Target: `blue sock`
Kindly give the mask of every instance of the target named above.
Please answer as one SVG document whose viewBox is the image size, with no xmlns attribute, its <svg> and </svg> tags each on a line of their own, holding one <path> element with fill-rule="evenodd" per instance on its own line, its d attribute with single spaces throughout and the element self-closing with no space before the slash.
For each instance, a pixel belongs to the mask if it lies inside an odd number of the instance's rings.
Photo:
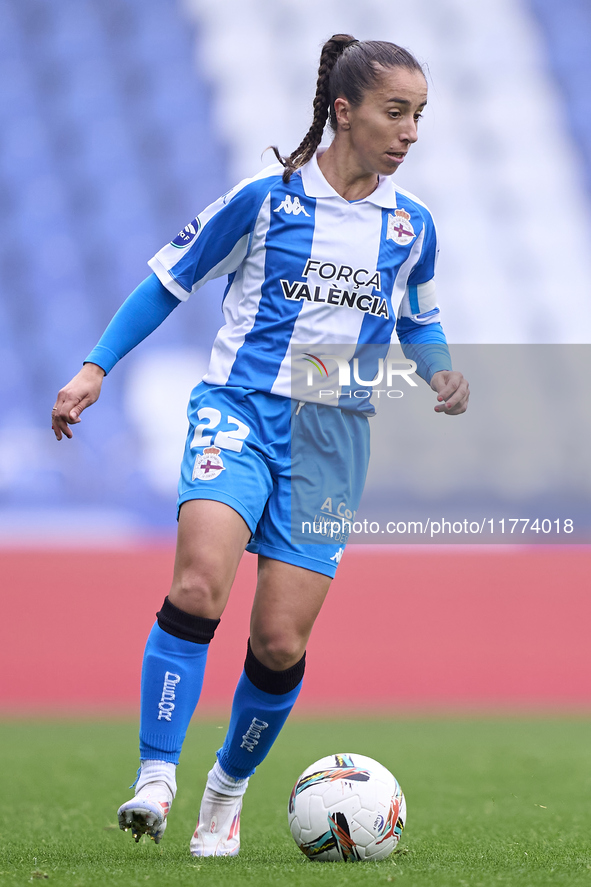
<svg viewBox="0 0 591 887">
<path fill-rule="evenodd" d="M 265 758 L 282 728 L 300 692 L 305 664 L 305 654 L 298 663 L 286 671 L 275 672 L 263 665 L 253 655 L 249 643 L 244 669 L 235 691 L 229 728 L 222 748 L 217 753 L 218 761 L 223 771 L 234 778 L 245 778 L 253 774 L 255 769 Z"/>
<path fill-rule="evenodd" d="M 162 760 L 177 764 L 186 732 L 201 692 L 209 644 L 219 620 L 204 619 L 187 614 L 175 607 L 166 599 L 148 638 L 142 666 L 140 730 L 140 758 Z"/>
</svg>

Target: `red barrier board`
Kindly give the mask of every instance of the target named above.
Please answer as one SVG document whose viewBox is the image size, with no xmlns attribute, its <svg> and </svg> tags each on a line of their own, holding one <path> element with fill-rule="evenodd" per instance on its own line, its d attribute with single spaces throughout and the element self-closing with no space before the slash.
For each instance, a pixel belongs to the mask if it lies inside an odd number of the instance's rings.
<svg viewBox="0 0 591 887">
<path fill-rule="evenodd" d="M 588 627 L 591 621 L 591 549 L 581 546 L 513 547 L 418 546 L 410 548 L 349 546 L 309 643 L 307 673 L 297 710 L 339 711 L 376 710 L 388 712 L 438 709 L 590 709 L 591 703 Z M 0 710 L 3 714 L 85 712 L 137 712 L 141 659 L 145 638 L 170 584 L 174 552 L 170 545 L 154 545 L 123 550 L 0 550 L 0 581 L 2 589 Z M 243 662 L 256 575 L 256 557 L 245 555 L 227 608 L 211 648 L 202 698 L 203 708 L 227 710 Z"/>
</svg>

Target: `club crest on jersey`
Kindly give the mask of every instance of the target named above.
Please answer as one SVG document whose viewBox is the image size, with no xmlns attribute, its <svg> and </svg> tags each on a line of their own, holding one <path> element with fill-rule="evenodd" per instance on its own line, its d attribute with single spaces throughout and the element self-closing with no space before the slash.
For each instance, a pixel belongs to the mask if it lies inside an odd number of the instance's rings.
<svg viewBox="0 0 591 887">
<path fill-rule="evenodd" d="M 412 241 L 416 235 L 410 221 L 411 215 L 403 209 L 397 209 L 394 214 L 390 213 L 388 219 L 386 239 L 389 239 L 401 245 L 406 245 Z"/>
<path fill-rule="evenodd" d="M 181 232 L 171 241 L 171 245 L 179 249 L 183 249 L 189 246 L 198 234 L 201 228 L 201 222 L 197 216 L 195 219 L 183 228 Z"/>
<path fill-rule="evenodd" d="M 309 214 L 301 203 L 298 196 L 292 198 L 290 194 L 287 194 L 284 199 L 274 211 L 279 213 L 282 209 L 287 215 L 294 215 L 296 216 L 302 213 L 309 218 Z"/>
<path fill-rule="evenodd" d="M 204 449 L 203 454 L 198 454 L 196 457 L 192 477 L 193 480 L 212 480 L 219 476 L 221 472 L 226 469 L 220 456 L 220 449 L 212 446 Z"/>
</svg>

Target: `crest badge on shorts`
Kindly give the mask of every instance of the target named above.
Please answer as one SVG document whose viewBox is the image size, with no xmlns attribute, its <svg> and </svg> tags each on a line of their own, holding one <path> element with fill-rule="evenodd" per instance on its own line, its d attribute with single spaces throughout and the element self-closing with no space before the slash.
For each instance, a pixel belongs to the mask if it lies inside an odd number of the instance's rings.
<svg viewBox="0 0 591 887">
<path fill-rule="evenodd" d="M 204 449 L 203 454 L 198 454 L 196 457 L 192 477 L 193 480 L 212 480 L 219 476 L 222 470 L 226 470 L 220 455 L 220 449 L 212 446 Z"/>
<path fill-rule="evenodd" d="M 411 215 L 403 209 L 396 209 L 393 215 L 391 212 L 388 216 L 387 234 L 386 239 L 392 240 L 396 243 L 402 245 L 406 245 L 412 241 L 416 236 L 412 225 L 410 221 Z"/>
</svg>

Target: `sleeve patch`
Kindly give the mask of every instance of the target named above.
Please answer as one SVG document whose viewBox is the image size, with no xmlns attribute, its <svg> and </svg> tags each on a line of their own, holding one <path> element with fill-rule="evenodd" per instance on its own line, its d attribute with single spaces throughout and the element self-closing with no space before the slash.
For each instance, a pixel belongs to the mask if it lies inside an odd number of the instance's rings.
<svg viewBox="0 0 591 887">
<path fill-rule="evenodd" d="M 440 311 L 436 299 L 436 289 L 434 279 L 422 284 L 408 285 L 400 307 L 399 316 L 408 318 L 419 324 L 427 324 L 439 320 Z"/>
<path fill-rule="evenodd" d="M 171 241 L 171 245 L 179 249 L 184 249 L 189 246 L 198 235 L 202 226 L 199 217 L 196 217 L 180 231 L 178 235 Z"/>
</svg>

